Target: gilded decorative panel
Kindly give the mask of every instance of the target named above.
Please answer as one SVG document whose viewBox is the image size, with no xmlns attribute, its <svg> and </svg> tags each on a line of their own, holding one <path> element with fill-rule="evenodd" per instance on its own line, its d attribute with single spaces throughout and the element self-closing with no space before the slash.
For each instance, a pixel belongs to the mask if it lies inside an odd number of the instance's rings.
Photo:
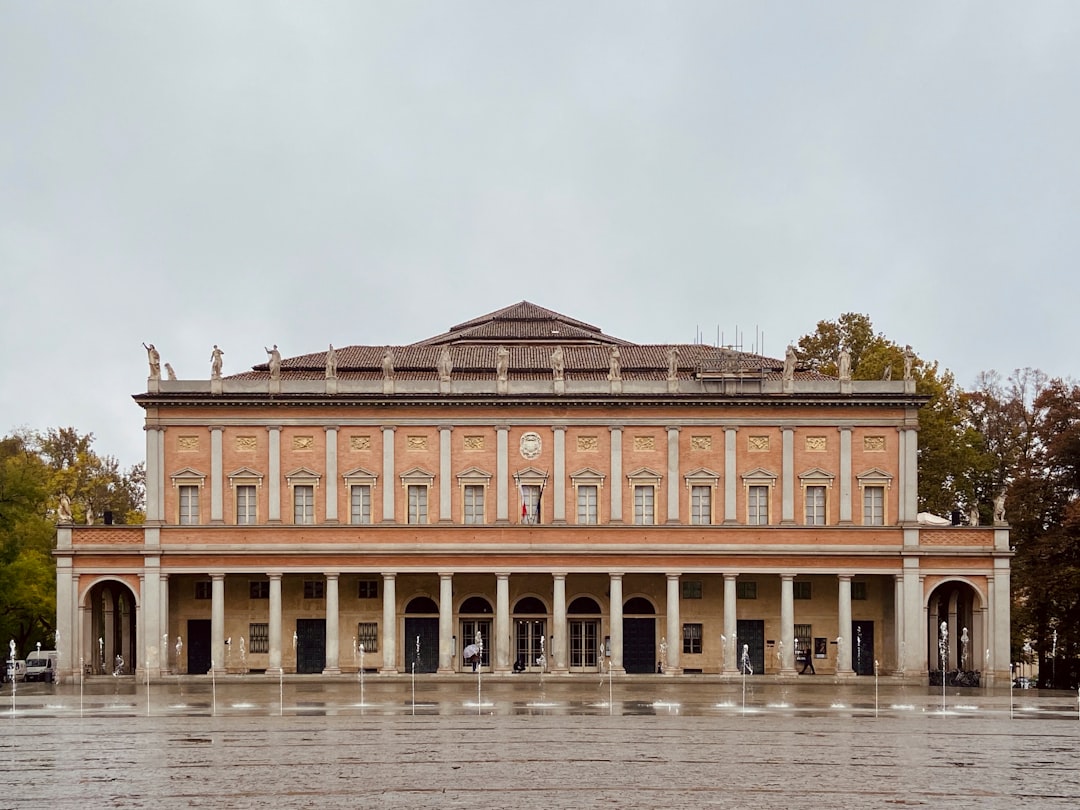
<svg viewBox="0 0 1080 810">
<path fill-rule="evenodd" d="M 766 435 L 748 436 L 748 449 L 751 451 L 768 451 L 770 448 L 770 436 Z"/>
<path fill-rule="evenodd" d="M 352 450 L 359 451 L 370 450 L 372 445 L 371 439 L 371 435 L 352 435 L 350 438 L 350 447 Z"/>
<path fill-rule="evenodd" d="M 704 436 L 692 436 L 690 445 L 692 450 L 703 451 L 712 450 L 712 437 L 706 435 Z"/>
<path fill-rule="evenodd" d="M 463 445 L 465 450 L 470 451 L 483 451 L 485 444 L 483 435 L 466 435 L 463 439 Z"/>
<path fill-rule="evenodd" d="M 596 452 L 599 448 L 599 441 L 597 436 L 579 436 L 577 439 L 577 450 L 583 452 Z"/>
<path fill-rule="evenodd" d="M 199 436 L 182 435 L 177 437 L 177 449 L 181 452 L 195 452 L 199 450 Z"/>
<path fill-rule="evenodd" d="M 235 446 L 237 451 L 249 452 L 257 450 L 257 440 L 255 436 L 237 436 L 235 440 Z"/>
<path fill-rule="evenodd" d="M 314 436 L 294 436 L 292 440 L 292 446 L 294 450 L 312 450 L 314 447 Z"/>
<path fill-rule="evenodd" d="M 807 436 L 805 440 L 805 450 L 812 452 L 823 452 L 827 450 L 827 437 L 823 436 Z"/>
<path fill-rule="evenodd" d="M 633 440 L 633 446 L 635 451 L 651 451 L 655 450 L 655 437 L 651 436 L 635 436 Z"/>
<path fill-rule="evenodd" d="M 864 451 L 873 452 L 884 452 L 886 448 L 885 443 L 885 436 L 881 435 L 875 435 L 873 436 L 865 436 L 863 440 L 863 447 Z"/>
</svg>

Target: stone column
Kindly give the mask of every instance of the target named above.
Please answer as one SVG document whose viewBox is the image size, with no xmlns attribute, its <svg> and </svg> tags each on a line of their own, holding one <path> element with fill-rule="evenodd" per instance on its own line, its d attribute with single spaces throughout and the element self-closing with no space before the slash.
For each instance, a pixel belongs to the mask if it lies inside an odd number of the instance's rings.
<svg viewBox="0 0 1080 810">
<path fill-rule="evenodd" d="M 210 426 L 211 437 L 211 524 L 217 524 L 223 523 L 223 471 L 222 450 L 223 428 L 219 426 Z"/>
<path fill-rule="evenodd" d="M 851 594 L 851 575 L 838 575 L 838 636 L 841 640 L 838 644 L 836 671 L 837 676 L 849 676 L 854 675 L 851 664 L 852 659 L 851 655 L 853 642 L 852 635 Z"/>
<path fill-rule="evenodd" d="M 384 674 L 393 674 L 397 673 L 396 660 L 396 634 L 397 626 L 396 603 L 396 573 L 383 573 L 383 622 L 382 635 L 383 665 L 380 672 Z"/>
<path fill-rule="evenodd" d="M 65 678 L 73 675 L 77 670 L 78 662 L 74 654 L 76 649 L 73 621 L 74 606 L 77 600 L 77 596 L 72 577 L 72 557 L 57 557 L 56 562 L 56 608 L 57 622 L 56 631 L 60 640 L 56 643 L 58 678 Z M 0 662 L 0 666 L 6 667 L 5 663 Z"/>
<path fill-rule="evenodd" d="M 667 478 L 667 516 L 666 523 L 671 524 L 678 524 L 680 520 L 680 500 L 679 437 L 680 431 L 679 427 L 670 426 L 666 428 L 667 432 L 668 463 Z M 669 643 L 669 650 L 673 645 Z"/>
<path fill-rule="evenodd" d="M 222 674 L 226 673 L 224 635 L 225 613 L 224 597 L 225 574 L 211 574 L 212 586 L 212 604 L 211 647 L 212 667 L 215 674 Z"/>
<path fill-rule="evenodd" d="M 623 590 L 622 573 L 611 573 L 609 582 L 610 602 L 609 610 L 610 618 L 610 625 L 609 629 L 611 650 L 609 667 L 612 673 L 624 673 L 623 658 Z"/>
<path fill-rule="evenodd" d="M 681 645 L 682 639 L 680 609 L 680 574 L 668 573 L 666 577 L 666 623 L 667 645 L 667 661 L 664 674 L 678 675 L 682 673 L 681 662 Z"/>
<path fill-rule="evenodd" d="M 724 512 L 724 524 L 734 524 L 738 523 L 737 508 L 737 449 L 736 440 L 737 428 L 725 428 L 725 464 L 724 483 L 725 487 Z"/>
<path fill-rule="evenodd" d="M 842 525 L 852 523 L 852 477 L 851 468 L 852 460 L 851 429 L 847 427 L 839 428 L 840 440 L 839 491 L 839 520 Z"/>
<path fill-rule="evenodd" d="M 567 655 L 566 572 L 554 572 L 553 577 L 553 620 L 551 653 L 553 661 L 552 674 L 564 674 L 568 672 Z"/>
<path fill-rule="evenodd" d="M 926 609 L 925 600 L 922 594 L 923 589 L 919 558 L 913 556 L 903 558 L 904 618 L 903 662 L 905 671 L 927 672 L 930 668 L 927 659 L 927 643 L 923 616 Z"/>
<path fill-rule="evenodd" d="M 157 427 L 145 426 L 146 450 L 145 486 L 146 498 L 146 519 L 148 523 L 162 520 L 163 507 L 160 498 L 160 491 L 159 482 L 162 476 L 162 460 L 158 453 L 158 431 Z"/>
<path fill-rule="evenodd" d="M 139 663 L 149 668 L 149 677 L 156 678 L 161 674 L 161 649 L 162 645 L 160 626 L 161 612 L 159 596 L 160 574 L 160 557 L 147 555 L 144 559 L 144 570 L 140 578 L 140 586 L 143 590 L 143 597 L 139 609 L 142 626 L 138 629 L 141 636 L 141 644 L 137 651 L 142 659 Z"/>
<path fill-rule="evenodd" d="M 918 433 L 916 429 L 909 428 L 905 431 L 907 438 L 905 449 L 906 462 L 904 472 L 906 480 L 906 491 L 904 507 L 904 513 L 901 517 L 901 521 L 916 521 L 918 509 L 917 503 L 918 493 Z"/>
<path fill-rule="evenodd" d="M 796 674 L 794 663 L 794 629 L 793 574 L 781 574 L 781 596 L 780 639 L 783 646 L 781 651 L 780 670 L 780 675 L 792 675 Z"/>
<path fill-rule="evenodd" d="M 566 501 L 565 484 L 566 480 L 565 463 L 565 446 L 566 430 L 565 426 L 558 425 L 553 428 L 553 451 L 554 459 L 553 482 L 553 491 L 552 524 L 564 524 L 566 520 Z"/>
<path fill-rule="evenodd" d="M 269 591 L 268 641 L 269 649 L 267 675 L 281 675 L 282 671 L 282 573 L 268 573 Z"/>
<path fill-rule="evenodd" d="M 622 494 L 624 483 L 622 473 L 622 448 L 623 428 L 619 426 L 609 426 L 611 443 L 610 456 L 611 483 L 610 490 L 610 515 L 609 524 L 621 524 L 623 520 Z M 621 670 L 621 643 L 619 665 Z M 620 619 L 620 640 L 621 638 L 621 617 Z M 620 616 L 621 614 L 621 600 L 620 602 Z"/>
<path fill-rule="evenodd" d="M 267 462 L 268 466 L 267 485 L 268 509 L 268 523 L 281 523 L 281 487 L 280 446 L 281 428 L 277 426 L 268 426 L 268 455 Z"/>
<path fill-rule="evenodd" d="M 395 453 L 394 440 L 396 428 L 392 426 L 382 426 L 383 452 L 383 508 L 382 523 L 392 523 L 396 522 L 395 505 L 395 495 L 397 487 L 395 480 Z M 392 667 L 396 667 L 396 663 L 392 663 Z"/>
<path fill-rule="evenodd" d="M 496 524 L 507 524 L 509 520 L 508 502 L 509 504 L 508 479 L 508 427 L 500 425 L 496 429 Z"/>
<path fill-rule="evenodd" d="M 989 606 L 993 630 L 992 641 L 987 645 L 991 652 L 990 665 L 994 683 L 1008 683 L 1010 676 L 1009 662 L 1010 656 L 1010 603 L 1011 579 L 1010 562 L 1008 558 L 994 558 L 993 589 L 990 593 L 991 601 Z"/>
<path fill-rule="evenodd" d="M 338 426 L 325 426 L 325 431 L 326 455 L 325 498 L 325 523 L 338 523 Z"/>
<path fill-rule="evenodd" d="M 510 663 L 510 639 L 511 631 L 509 607 L 509 592 L 508 583 L 510 573 L 496 573 L 496 611 L 494 633 L 494 672 L 509 672 L 511 668 Z"/>
<path fill-rule="evenodd" d="M 898 574 L 893 576 L 894 582 L 894 652 L 896 663 L 894 674 L 903 676 L 905 665 L 904 659 L 905 655 L 905 647 L 904 640 L 906 636 L 905 625 L 904 580 L 902 575 Z"/>
<path fill-rule="evenodd" d="M 341 673 L 339 649 L 340 643 L 339 612 L 339 573 L 326 573 L 326 638 L 324 675 L 336 675 Z"/>
<path fill-rule="evenodd" d="M 159 630 L 162 645 L 161 660 L 161 674 L 165 675 L 173 671 L 171 664 L 175 655 L 169 623 L 169 574 L 162 572 L 159 575 Z"/>
<path fill-rule="evenodd" d="M 453 427 L 449 426 L 439 426 L 440 460 L 439 483 L 439 523 L 452 523 L 452 447 L 451 440 Z"/>
<path fill-rule="evenodd" d="M 739 670 L 739 655 L 737 633 L 737 590 L 736 586 L 737 574 L 724 574 L 724 617 L 723 622 L 725 639 L 723 669 L 723 674 L 737 674 Z"/>
<path fill-rule="evenodd" d="M 784 427 L 782 431 L 782 514 L 781 523 L 785 525 L 791 525 L 795 523 L 794 516 L 794 428 Z"/>
<path fill-rule="evenodd" d="M 439 627 L 439 654 L 438 669 L 439 673 L 449 674 L 454 672 L 453 637 L 453 574 L 440 572 Z"/>
</svg>

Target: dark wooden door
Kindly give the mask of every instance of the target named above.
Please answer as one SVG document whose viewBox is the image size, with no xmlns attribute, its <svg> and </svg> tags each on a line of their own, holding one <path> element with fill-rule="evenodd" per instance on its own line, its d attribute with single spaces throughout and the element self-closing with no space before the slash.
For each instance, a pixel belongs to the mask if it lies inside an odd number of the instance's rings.
<svg viewBox="0 0 1080 810">
<path fill-rule="evenodd" d="M 297 638 L 297 673 L 306 674 L 318 674 L 324 671 L 326 659 L 326 636 L 325 619 L 298 619 L 296 628 Z"/>
<path fill-rule="evenodd" d="M 210 671 L 212 654 L 211 645 L 211 620 L 206 619 L 192 620 L 187 621 L 187 674 L 205 674 Z"/>
<path fill-rule="evenodd" d="M 415 661 L 415 673 L 433 673 L 437 671 L 439 650 L 439 621 L 437 617 L 405 617 L 405 637 L 402 644 L 404 656 L 404 668 L 406 672 L 413 672 L 413 666 Z"/>
<path fill-rule="evenodd" d="M 643 674 L 656 672 L 657 667 L 655 618 L 627 618 L 623 618 L 623 665 L 627 674 Z"/>
<path fill-rule="evenodd" d="M 870 621 L 852 621 L 852 644 L 851 654 L 852 668 L 857 675 L 874 675 L 874 623 Z"/>
<path fill-rule="evenodd" d="M 736 661 L 741 671 L 743 670 L 744 654 L 744 645 L 746 649 L 746 659 L 749 663 L 752 673 L 748 671 L 744 674 L 765 674 L 765 653 L 764 620 L 744 620 L 740 618 L 737 622 L 736 653 Z"/>
</svg>

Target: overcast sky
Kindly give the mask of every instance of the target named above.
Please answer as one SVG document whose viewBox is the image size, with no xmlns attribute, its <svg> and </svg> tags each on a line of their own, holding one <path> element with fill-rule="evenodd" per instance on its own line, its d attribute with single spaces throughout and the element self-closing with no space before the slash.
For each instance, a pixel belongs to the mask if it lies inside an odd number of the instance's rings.
<svg viewBox="0 0 1080 810">
<path fill-rule="evenodd" d="M 1034 366 L 1054 376 L 1077 377 L 1077 257 L 1080 253 L 1080 3 L 1072 2 L 494 2 L 43 2 L 0 0 L 0 349 L 0 431 L 70 425 L 97 435 L 96 449 L 130 465 L 144 456 L 142 411 L 129 397 L 147 386 L 144 341 L 154 343 L 181 378 L 208 378 L 211 344 L 224 348 L 226 375 L 265 361 L 263 346 L 277 343 L 286 357 L 339 345 L 409 343 L 524 299 L 641 343 L 734 341 L 782 358 L 785 344 L 848 311 L 866 313 L 885 336 L 952 370 L 965 387 L 983 370 Z"/>
</svg>

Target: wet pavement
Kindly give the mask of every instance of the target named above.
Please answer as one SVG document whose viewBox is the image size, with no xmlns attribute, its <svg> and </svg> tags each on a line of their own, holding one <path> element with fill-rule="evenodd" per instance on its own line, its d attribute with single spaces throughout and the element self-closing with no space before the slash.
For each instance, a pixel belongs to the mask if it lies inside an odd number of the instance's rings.
<svg viewBox="0 0 1080 810">
<path fill-rule="evenodd" d="M 182 678 L 149 685 L 126 679 L 92 679 L 81 685 L 18 684 L 13 704 L 10 684 L 0 692 L 0 807 L 214 807 L 537 808 L 586 807 L 855 808 L 912 806 L 1003 808 L 1073 808 L 1080 804 L 1080 705 L 1076 693 L 1023 690 L 936 689 L 865 677 L 839 684 L 826 677 L 783 683 L 751 678 L 731 681 L 638 676 L 601 680 L 598 676 L 445 678 L 368 675 L 362 683 L 356 678 Z"/>
</svg>

